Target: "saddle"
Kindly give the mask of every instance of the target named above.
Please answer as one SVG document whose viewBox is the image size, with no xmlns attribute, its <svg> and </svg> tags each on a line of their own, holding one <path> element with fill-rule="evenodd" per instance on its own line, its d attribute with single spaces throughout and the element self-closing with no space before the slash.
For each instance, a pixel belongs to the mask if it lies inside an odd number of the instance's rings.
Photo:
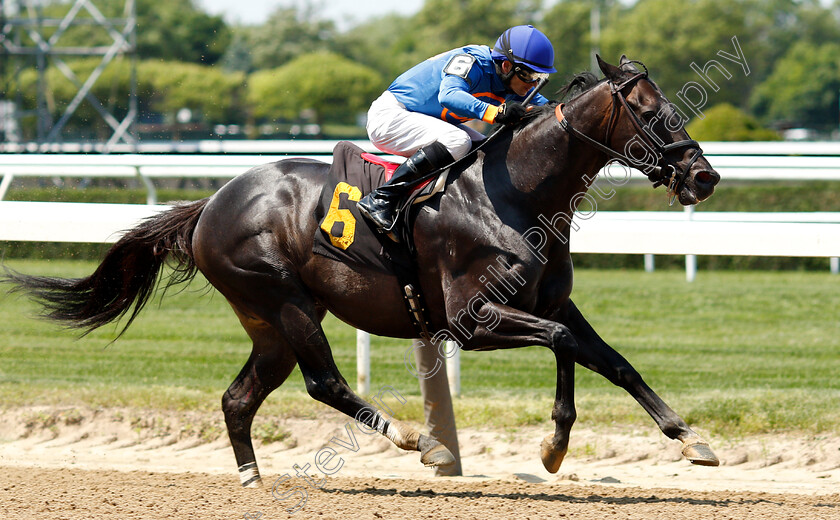
<svg viewBox="0 0 840 520">
<path fill-rule="evenodd" d="M 395 275 L 398 268 L 413 269 L 413 240 L 408 240 L 398 245 L 376 230 L 374 226 L 357 211 L 356 202 L 391 178 L 398 164 L 364 151 L 352 143 L 340 140 L 333 150 L 333 161 L 315 213 L 315 218 L 319 225 L 315 235 L 314 252 L 345 263 L 353 264 Z M 403 235 L 410 235 L 410 206 L 425 201 L 444 189 L 449 171 L 448 168 L 434 177 L 418 184 L 401 210 L 405 212 L 401 219 L 404 228 Z"/>
<path fill-rule="evenodd" d="M 434 177 L 430 179 L 420 180 L 414 188 L 409 200 L 409 204 L 417 204 L 423 202 L 437 193 L 443 190 L 449 173 L 449 167 L 442 171 L 434 173 Z M 399 164 L 384 159 L 371 153 L 364 152 L 360 155 L 365 161 L 385 167 L 385 182 L 389 182 Z M 358 149 L 354 144 L 345 141 L 344 143 Z"/>
<path fill-rule="evenodd" d="M 399 165 L 364 151 L 350 142 L 340 140 L 333 150 L 333 161 L 318 204 L 315 209 L 314 216 L 319 225 L 315 233 L 313 249 L 314 253 L 351 265 L 355 265 L 396 276 L 404 293 L 406 308 L 420 337 L 429 338 L 428 321 L 419 288 L 413 244 L 410 230 L 412 221 L 411 208 L 443 190 L 450 169 L 445 169 L 435 176 L 418 183 L 401 211 L 405 213 L 400 218 L 404 240 L 399 245 L 380 232 L 365 218 L 359 213 L 356 204 L 361 198 L 389 180 Z"/>
</svg>

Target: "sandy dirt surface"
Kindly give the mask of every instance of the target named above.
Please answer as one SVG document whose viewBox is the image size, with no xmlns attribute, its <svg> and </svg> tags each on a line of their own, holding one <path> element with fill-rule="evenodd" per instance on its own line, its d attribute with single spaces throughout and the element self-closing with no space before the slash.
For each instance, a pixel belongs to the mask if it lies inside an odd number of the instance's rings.
<svg viewBox="0 0 840 520">
<path fill-rule="evenodd" d="M 840 439 L 836 436 L 813 437 L 763 436 L 733 443 L 710 439 L 723 465 L 717 468 L 694 467 L 679 456 L 679 445 L 655 431 L 595 431 L 575 427 L 570 453 L 557 475 L 546 473 L 538 459 L 539 440 L 549 431 L 537 427 L 505 431 L 459 430 L 465 477 L 437 478 L 419 463 L 419 454 L 402 452 L 378 435 L 366 436 L 343 416 L 329 412 L 319 419 L 287 419 L 255 424 L 256 429 L 279 440 L 255 445 L 265 486 L 257 490 L 240 488 L 232 451 L 223 432 L 220 414 L 142 412 L 134 410 L 28 408 L 5 410 L 0 432 L 0 519 L 270 519 L 291 517 L 288 511 L 300 506 L 292 518 L 459 518 L 515 518 L 752 519 L 840 519 Z M 327 477 L 314 468 L 316 454 L 327 445 L 338 454 L 331 464 L 340 468 Z M 294 465 L 310 466 L 311 484 L 295 475 Z"/>
</svg>

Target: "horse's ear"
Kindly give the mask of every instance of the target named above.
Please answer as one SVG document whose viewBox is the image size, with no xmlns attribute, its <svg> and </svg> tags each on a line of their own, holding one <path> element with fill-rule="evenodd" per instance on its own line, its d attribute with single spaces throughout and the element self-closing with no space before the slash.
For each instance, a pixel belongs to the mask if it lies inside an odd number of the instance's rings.
<svg viewBox="0 0 840 520">
<path fill-rule="evenodd" d="M 619 64 L 619 68 L 624 71 L 629 72 L 640 72 L 633 62 L 626 57 L 626 55 L 622 54 Z"/>
<path fill-rule="evenodd" d="M 622 72 L 619 68 L 604 61 L 600 56 L 601 55 L 596 54 L 596 57 L 599 67 L 605 76 L 610 80 L 615 82 L 622 76 Z"/>
</svg>

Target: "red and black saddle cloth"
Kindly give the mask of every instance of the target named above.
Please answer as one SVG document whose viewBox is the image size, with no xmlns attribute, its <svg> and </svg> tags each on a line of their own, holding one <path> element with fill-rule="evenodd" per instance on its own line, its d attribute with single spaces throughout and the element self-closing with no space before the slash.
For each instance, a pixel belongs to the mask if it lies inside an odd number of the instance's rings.
<svg viewBox="0 0 840 520">
<path fill-rule="evenodd" d="M 350 142 L 340 140 L 334 148 L 333 161 L 314 216 L 318 224 L 313 248 L 315 253 L 346 263 L 359 265 L 399 276 L 406 270 L 414 270 L 411 252 L 405 245 L 395 243 L 375 229 L 371 223 L 359 213 L 356 204 L 360 199 L 389 180 L 398 165 L 364 151 Z M 431 187 L 423 186 L 413 197 L 419 196 Z"/>
</svg>

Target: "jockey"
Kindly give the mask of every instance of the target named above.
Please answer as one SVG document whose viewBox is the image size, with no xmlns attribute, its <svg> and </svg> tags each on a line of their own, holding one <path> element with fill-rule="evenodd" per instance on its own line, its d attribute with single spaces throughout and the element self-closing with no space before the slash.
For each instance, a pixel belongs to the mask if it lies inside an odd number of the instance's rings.
<svg viewBox="0 0 840 520">
<path fill-rule="evenodd" d="M 400 204 L 408 193 L 413 181 L 466 155 L 475 141 L 480 141 L 484 135 L 462 124 L 473 119 L 480 119 L 488 123 L 512 124 L 518 122 L 527 110 L 521 103 L 540 78 L 555 72 L 553 46 L 544 34 L 528 24 L 507 29 L 497 40 L 492 50 L 488 46 L 469 45 L 451 50 L 428 59 L 399 76 L 379 98 L 373 102 L 368 113 L 367 130 L 371 142 L 382 152 L 408 157 L 397 169 L 389 182 L 375 190 L 358 202 L 358 210 L 395 241 L 397 236 L 392 231 Z M 548 100 L 537 93 L 531 102 L 536 105 L 545 104 Z"/>
</svg>

